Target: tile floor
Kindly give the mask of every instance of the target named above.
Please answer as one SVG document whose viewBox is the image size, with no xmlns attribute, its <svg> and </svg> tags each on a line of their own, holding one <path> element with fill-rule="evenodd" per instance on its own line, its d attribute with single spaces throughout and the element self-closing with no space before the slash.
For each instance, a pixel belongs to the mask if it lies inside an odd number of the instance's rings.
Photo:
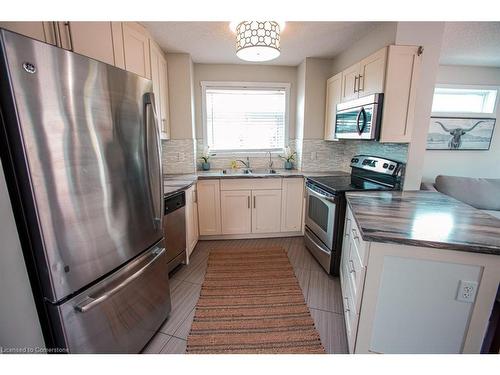
<svg viewBox="0 0 500 375">
<path fill-rule="evenodd" d="M 342 300 L 339 279 L 327 275 L 304 246 L 303 237 L 280 238 L 245 240 L 199 241 L 191 256 L 189 265 L 182 265 L 172 272 L 170 278 L 172 309 L 169 317 L 153 338 L 144 349 L 142 353 L 153 353 L 180 354 L 185 353 L 188 335 L 194 316 L 194 311 L 204 278 L 210 249 L 218 247 L 240 247 L 283 246 L 286 250 L 300 285 L 323 344 L 327 353 L 347 353 L 347 342 L 343 317 Z"/>
</svg>

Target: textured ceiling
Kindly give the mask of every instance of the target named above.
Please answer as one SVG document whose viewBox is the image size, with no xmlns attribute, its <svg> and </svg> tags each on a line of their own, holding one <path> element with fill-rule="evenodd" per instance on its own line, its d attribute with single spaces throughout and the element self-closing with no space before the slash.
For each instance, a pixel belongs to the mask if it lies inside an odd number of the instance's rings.
<svg viewBox="0 0 500 375">
<path fill-rule="evenodd" d="M 277 59 L 264 63 L 276 65 L 298 65 L 307 57 L 332 57 L 346 49 L 355 42 L 375 28 L 380 23 L 374 22 L 287 22 L 285 28 L 281 34 L 281 54 Z M 164 51 L 190 53 L 195 63 L 248 63 L 237 58 L 235 54 L 235 35 L 229 28 L 229 22 L 141 22 L 147 28 Z"/>
<path fill-rule="evenodd" d="M 445 30 L 440 60 L 440 64 L 445 65 L 470 65 L 496 67 L 500 67 L 500 22 L 447 22 L 445 26 Z"/>
</svg>

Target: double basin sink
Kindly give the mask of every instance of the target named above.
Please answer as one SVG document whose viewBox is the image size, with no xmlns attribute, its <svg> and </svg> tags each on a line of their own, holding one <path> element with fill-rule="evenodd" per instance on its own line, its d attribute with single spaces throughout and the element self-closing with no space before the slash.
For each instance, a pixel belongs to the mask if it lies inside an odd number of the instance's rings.
<svg viewBox="0 0 500 375">
<path fill-rule="evenodd" d="M 225 169 L 221 172 L 226 175 L 266 175 L 275 174 L 278 172 L 274 169 Z"/>
</svg>

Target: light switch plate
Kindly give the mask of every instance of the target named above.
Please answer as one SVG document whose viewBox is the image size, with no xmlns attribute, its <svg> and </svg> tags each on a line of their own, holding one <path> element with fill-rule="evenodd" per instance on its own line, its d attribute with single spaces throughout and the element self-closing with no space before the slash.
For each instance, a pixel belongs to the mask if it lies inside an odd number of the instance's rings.
<svg viewBox="0 0 500 375">
<path fill-rule="evenodd" d="M 474 281 L 459 280 L 459 284 L 458 291 L 456 299 L 459 301 L 467 303 L 472 303 L 475 301 L 476 291 L 477 293 L 478 283 Z"/>
</svg>

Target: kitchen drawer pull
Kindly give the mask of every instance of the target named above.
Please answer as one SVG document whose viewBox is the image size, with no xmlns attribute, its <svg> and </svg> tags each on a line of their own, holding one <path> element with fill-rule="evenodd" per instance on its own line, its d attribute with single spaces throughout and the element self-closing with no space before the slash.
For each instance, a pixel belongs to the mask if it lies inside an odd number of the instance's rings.
<svg viewBox="0 0 500 375">
<path fill-rule="evenodd" d="M 349 273 L 353 273 L 357 272 L 355 270 L 354 264 L 352 260 L 349 260 L 348 264 L 352 266 L 352 268 L 349 268 Z"/>
<path fill-rule="evenodd" d="M 345 306 L 346 306 L 344 310 L 344 312 L 348 312 L 350 311 L 349 306 L 349 301 L 348 297 L 344 297 L 345 302 Z"/>
</svg>

